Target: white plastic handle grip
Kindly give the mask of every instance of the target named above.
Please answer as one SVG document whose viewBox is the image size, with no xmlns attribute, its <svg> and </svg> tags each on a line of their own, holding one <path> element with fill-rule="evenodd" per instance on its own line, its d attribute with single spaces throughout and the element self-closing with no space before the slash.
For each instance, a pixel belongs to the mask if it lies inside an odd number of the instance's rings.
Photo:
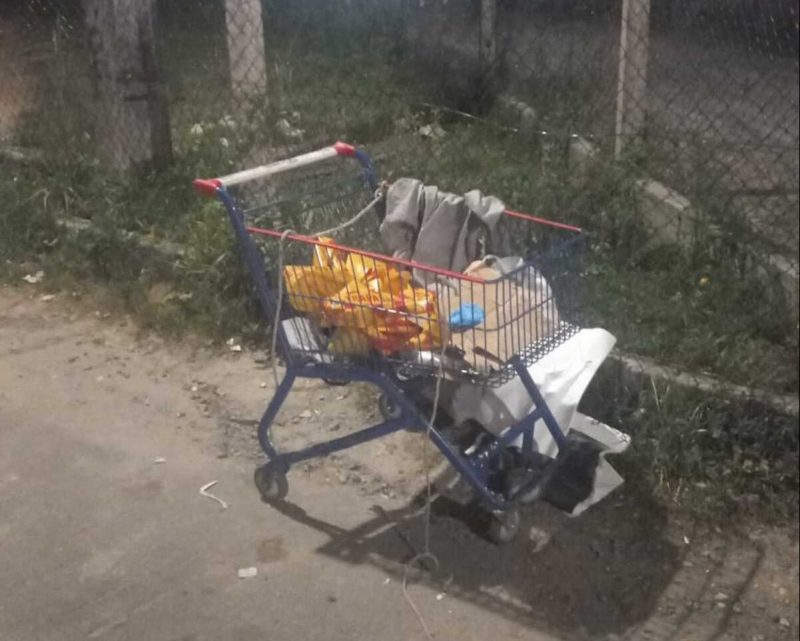
<svg viewBox="0 0 800 641">
<path fill-rule="evenodd" d="M 218 188 L 234 186 L 254 180 L 265 178 L 315 164 L 339 156 L 355 156 L 355 148 L 345 143 L 339 142 L 331 146 L 265 165 L 244 170 L 213 179 L 196 179 L 193 184 L 198 191 L 207 196 L 213 196 Z"/>
</svg>

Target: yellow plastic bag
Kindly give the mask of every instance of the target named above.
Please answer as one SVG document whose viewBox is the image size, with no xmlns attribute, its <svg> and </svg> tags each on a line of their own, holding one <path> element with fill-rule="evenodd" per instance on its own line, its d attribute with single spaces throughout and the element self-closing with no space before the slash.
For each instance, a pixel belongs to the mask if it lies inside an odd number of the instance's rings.
<svg viewBox="0 0 800 641">
<path fill-rule="evenodd" d="M 289 302 L 295 311 L 308 313 L 315 317 L 319 317 L 324 299 L 340 290 L 347 282 L 342 271 L 314 266 L 298 266 L 292 265 L 284 267 L 284 280 Z"/>
<path fill-rule="evenodd" d="M 384 353 L 411 350 L 429 350 L 441 345 L 442 337 L 442 327 L 439 321 L 435 293 L 413 286 L 408 272 L 398 270 L 384 263 L 368 269 L 362 278 L 355 278 L 334 296 L 329 297 L 323 305 L 324 315 L 327 321 L 336 326 L 354 328 L 364 333 L 375 348 Z"/>
<path fill-rule="evenodd" d="M 285 286 L 290 304 L 296 311 L 308 314 L 326 326 L 336 328 L 328 347 L 336 353 L 365 354 L 372 347 L 385 354 L 408 350 L 430 350 L 441 346 L 445 330 L 439 320 L 435 293 L 413 286 L 410 272 L 399 270 L 387 262 L 321 245 L 316 245 L 311 266 L 285 266 L 284 271 Z M 331 238 L 319 237 L 323 243 L 332 243 Z"/>
<path fill-rule="evenodd" d="M 347 253 L 327 246 L 315 245 L 311 266 L 303 266 L 289 265 L 284 267 L 284 281 L 289 303 L 295 311 L 307 313 L 316 318 L 320 317 L 322 310 L 322 305 L 325 298 L 334 294 L 347 284 L 352 276 L 347 269 Z M 330 237 L 319 237 L 320 241 L 327 244 L 334 242 Z"/>
</svg>

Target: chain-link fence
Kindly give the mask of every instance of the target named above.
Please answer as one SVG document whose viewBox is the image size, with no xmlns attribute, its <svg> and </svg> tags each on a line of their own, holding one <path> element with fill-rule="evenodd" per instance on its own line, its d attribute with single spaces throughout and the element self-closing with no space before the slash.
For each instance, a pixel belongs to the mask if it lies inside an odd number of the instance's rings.
<svg viewBox="0 0 800 641">
<path fill-rule="evenodd" d="M 661 444 L 659 453 L 679 459 L 686 474 L 730 474 L 709 460 L 737 461 L 739 476 L 759 474 L 747 452 L 764 420 L 774 421 L 782 435 L 757 455 L 789 470 L 781 478 L 796 479 L 798 208 L 798 16 L 796 0 L 292 0 L 198 0 L 194 2 L 73 0 L 16 1 L 0 9 L 0 153 L 8 160 L 71 167 L 62 209 L 72 214 L 111 210 L 126 228 L 192 244 L 208 240 L 192 199 L 180 190 L 195 173 L 211 175 L 344 139 L 362 145 L 377 156 L 383 178 L 412 175 L 455 191 L 477 188 L 499 195 L 509 206 L 584 225 L 592 241 L 586 276 L 588 321 L 606 326 L 619 337 L 621 371 L 609 371 L 602 386 L 602 411 Z M 116 194 L 93 208 L 84 192 L 102 176 L 111 176 Z M 751 403 L 732 413 L 728 400 L 743 396 Z M 130 185 L 149 194 L 130 206 Z M 722 446 L 715 429 L 737 434 Z M 192 260 L 214 259 L 195 246 Z M 156 167 L 143 184 L 139 168 Z"/>
</svg>

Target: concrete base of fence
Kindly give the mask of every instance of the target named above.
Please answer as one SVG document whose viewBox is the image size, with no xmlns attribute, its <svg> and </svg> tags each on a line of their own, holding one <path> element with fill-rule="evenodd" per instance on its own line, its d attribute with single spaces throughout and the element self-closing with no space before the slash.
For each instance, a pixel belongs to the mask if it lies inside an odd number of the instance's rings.
<svg viewBox="0 0 800 641">
<path fill-rule="evenodd" d="M 686 197 L 660 182 L 652 179 L 637 180 L 639 209 L 645 223 L 654 235 L 654 239 L 661 242 L 686 246 L 690 244 L 695 240 L 696 216 L 690 201 Z"/>
<path fill-rule="evenodd" d="M 654 242 L 687 245 L 694 240 L 695 215 L 689 200 L 681 194 L 660 182 L 649 178 L 637 179 L 639 209 L 645 223 L 652 233 Z M 568 153 L 569 165 L 574 175 L 583 176 L 591 169 L 599 165 L 601 158 L 599 146 L 578 135 L 571 137 Z"/>
<path fill-rule="evenodd" d="M 698 390 L 720 398 L 732 401 L 755 401 L 779 413 L 796 416 L 800 409 L 800 401 L 796 395 L 781 395 L 721 380 L 708 375 L 688 373 L 673 368 L 660 365 L 648 358 L 619 352 L 615 350 L 609 358 L 625 369 L 628 374 L 639 377 L 644 376 L 653 380 L 662 381 L 684 388 Z"/>
<path fill-rule="evenodd" d="M 639 209 L 643 221 L 652 234 L 650 247 L 659 244 L 674 244 L 688 248 L 696 239 L 697 213 L 694 209 L 690 200 L 680 193 L 661 182 L 648 178 L 637 179 Z M 800 318 L 800 277 L 797 264 L 781 255 L 753 254 L 751 257 L 766 281 L 773 283 L 778 282 L 783 290 L 796 319 Z M 579 178 L 585 177 L 588 171 L 599 166 L 601 159 L 600 147 L 580 136 L 573 136 L 569 143 L 568 157 L 569 165 L 574 176 Z"/>
</svg>

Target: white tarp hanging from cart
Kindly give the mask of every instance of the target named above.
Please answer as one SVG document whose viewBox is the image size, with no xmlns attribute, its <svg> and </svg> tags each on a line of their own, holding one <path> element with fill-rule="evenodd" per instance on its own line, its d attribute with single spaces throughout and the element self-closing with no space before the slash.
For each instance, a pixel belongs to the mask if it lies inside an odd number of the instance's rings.
<svg viewBox="0 0 800 641">
<path fill-rule="evenodd" d="M 622 453 L 627 447 L 631 439 L 625 434 L 578 412 L 578 405 L 587 387 L 616 342 L 614 336 L 602 329 L 583 329 L 530 366 L 528 370 L 558 423 L 566 433 L 573 429 L 594 440 L 601 451 L 593 475 L 594 481 L 587 497 L 572 508 L 572 514 L 576 515 L 603 498 L 624 481 L 605 459 L 606 454 Z M 518 376 L 496 388 L 486 387 L 481 388 L 468 384 L 459 387 L 451 398 L 450 413 L 457 422 L 472 420 L 479 422 L 485 429 L 499 435 L 509 426 L 535 410 L 534 403 Z M 558 448 L 543 420 L 538 420 L 534 428 L 534 440 L 537 451 L 552 458 L 556 455 Z"/>
</svg>

